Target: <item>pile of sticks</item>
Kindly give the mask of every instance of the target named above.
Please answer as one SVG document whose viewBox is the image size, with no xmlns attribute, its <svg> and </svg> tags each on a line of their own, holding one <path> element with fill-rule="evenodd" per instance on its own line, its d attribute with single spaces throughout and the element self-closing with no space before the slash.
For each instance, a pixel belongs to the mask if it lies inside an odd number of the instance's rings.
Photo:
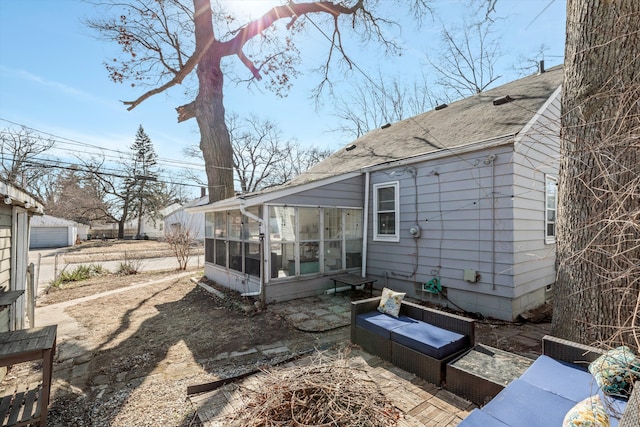
<svg viewBox="0 0 640 427">
<path fill-rule="evenodd" d="M 331 357 L 321 354 L 312 359 L 308 365 L 274 369 L 257 376 L 254 380 L 240 386 L 240 391 L 246 403 L 226 419 L 227 425 L 258 427 L 285 426 L 357 426 L 385 427 L 398 425 L 399 412 L 385 397 L 364 370 L 349 365 L 343 356 Z"/>
</svg>

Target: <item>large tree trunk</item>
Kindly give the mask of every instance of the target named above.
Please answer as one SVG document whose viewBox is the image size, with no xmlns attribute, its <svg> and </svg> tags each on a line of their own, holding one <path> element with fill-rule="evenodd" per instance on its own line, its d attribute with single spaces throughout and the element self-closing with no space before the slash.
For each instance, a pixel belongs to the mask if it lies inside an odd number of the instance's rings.
<svg viewBox="0 0 640 427">
<path fill-rule="evenodd" d="M 640 315 L 638 311 L 640 288 L 640 15 L 640 2 L 636 0 L 567 0 L 567 38 L 565 56 L 565 71 L 562 99 L 563 110 L 559 191 L 557 252 L 558 270 L 554 299 L 553 334 L 579 342 L 607 346 L 625 343 L 638 349 Z"/>
<path fill-rule="evenodd" d="M 209 0 L 194 0 L 196 39 L 196 51 L 203 51 L 203 55 L 197 66 L 197 74 L 199 82 L 199 91 L 195 101 L 195 115 L 200 131 L 200 147 L 202 151 L 206 167 L 209 191 L 209 201 L 212 202 L 230 197 L 234 195 L 233 174 L 233 153 L 228 130 L 225 121 L 225 112 L 223 104 L 223 74 L 221 68 L 221 58 L 220 53 L 216 51 L 217 44 L 214 38 Z"/>
</svg>

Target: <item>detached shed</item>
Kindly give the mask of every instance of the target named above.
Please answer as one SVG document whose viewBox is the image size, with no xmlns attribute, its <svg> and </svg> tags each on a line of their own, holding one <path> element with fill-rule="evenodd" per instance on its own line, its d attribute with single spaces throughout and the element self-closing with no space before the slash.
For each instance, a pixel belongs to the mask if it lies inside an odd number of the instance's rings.
<svg viewBox="0 0 640 427">
<path fill-rule="evenodd" d="M 0 307 L 0 332 L 24 328 L 26 312 L 34 313 L 28 301 L 35 299 L 28 299 L 25 293 L 27 289 L 28 251 L 29 228 L 30 222 L 39 215 L 44 214 L 41 202 L 27 192 L 8 183 L 0 180 L 0 195 L 2 199 L 0 203 L 0 295 L 7 297 L 13 292 L 13 298 L 5 299 L 5 305 Z M 0 368 L 0 381 L 3 374 Z"/>
<path fill-rule="evenodd" d="M 31 222 L 30 249 L 47 248 L 54 248 L 72 246 L 76 240 L 78 232 L 78 224 L 72 221 L 47 215 L 38 217 L 34 217 Z"/>
</svg>

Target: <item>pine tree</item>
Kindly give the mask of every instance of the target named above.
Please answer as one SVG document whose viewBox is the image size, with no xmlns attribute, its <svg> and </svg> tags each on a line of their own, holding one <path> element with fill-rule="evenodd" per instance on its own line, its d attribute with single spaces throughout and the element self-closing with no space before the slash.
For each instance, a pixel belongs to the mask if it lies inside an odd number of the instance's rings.
<svg viewBox="0 0 640 427">
<path fill-rule="evenodd" d="M 126 191 L 130 192 L 131 196 L 131 206 L 132 212 L 137 218 L 137 227 L 136 238 L 142 238 L 141 230 L 143 218 L 147 216 L 155 220 L 157 213 L 162 207 L 160 204 L 164 197 L 162 197 L 164 190 L 163 185 L 157 182 L 160 172 L 157 162 L 157 156 L 151 140 L 140 124 L 134 143 L 131 146 L 133 157 L 130 167 L 129 176 L 125 181 Z"/>
</svg>

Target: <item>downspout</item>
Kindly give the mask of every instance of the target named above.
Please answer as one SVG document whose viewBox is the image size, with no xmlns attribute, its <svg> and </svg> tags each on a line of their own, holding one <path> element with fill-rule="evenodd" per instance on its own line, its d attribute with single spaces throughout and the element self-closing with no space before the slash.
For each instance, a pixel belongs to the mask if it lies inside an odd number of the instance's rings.
<svg viewBox="0 0 640 427">
<path fill-rule="evenodd" d="M 259 287 L 260 299 L 261 305 L 266 306 L 265 283 L 264 275 L 265 269 L 265 262 L 264 255 L 266 252 L 264 249 L 264 232 L 263 219 L 256 215 L 246 210 L 244 205 L 240 203 L 240 212 L 244 215 L 253 220 L 259 223 L 259 232 L 260 244 L 259 248 L 260 270 L 260 283 Z"/>
<path fill-rule="evenodd" d="M 370 178 L 370 172 L 367 171 L 365 174 L 365 197 L 364 201 L 363 222 L 363 231 L 362 254 L 362 265 L 361 276 L 366 278 L 367 258 L 367 253 L 368 245 L 367 247 L 368 235 L 368 222 L 369 200 L 370 194 L 369 190 Z"/>
<path fill-rule="evenodd" d="M 485 159 L 484 163 L 491 166 L 491 241 L 492 249 L 491 247 L 492 261 L 492 290 L 496 290 L 495 278 L 496 274 L 496 257 L 495 250 L 496 252 L 495 225 L 495 161 L 497 157 L 495 154 L 491 154 Z"/>
</svg>

